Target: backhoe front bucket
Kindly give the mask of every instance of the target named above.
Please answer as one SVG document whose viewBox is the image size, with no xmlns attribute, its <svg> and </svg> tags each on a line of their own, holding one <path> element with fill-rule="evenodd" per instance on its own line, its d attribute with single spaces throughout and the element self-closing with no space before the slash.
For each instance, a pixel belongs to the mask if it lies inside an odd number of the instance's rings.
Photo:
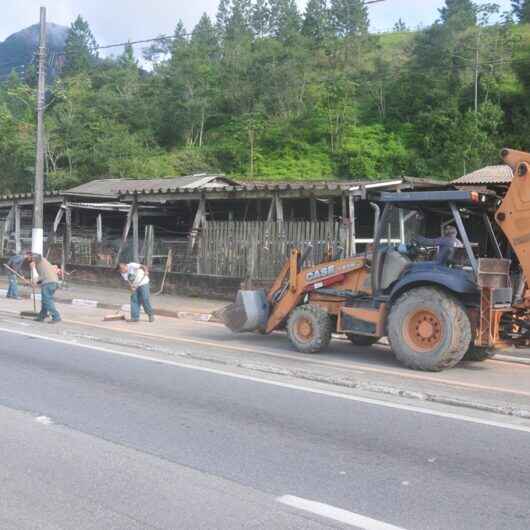
<svg viewBox="0 0 530 530">
<path fill-rule="evenodd" d="M 238 291 L 235 303 L 229 305 L 217 312 L 216 315 L 232 332 L 250 332 L 260 330 L 264 330 L 269 316 L 270 308 L 264 289 L 255 291 L 246 290 L 244 291 Z"/>
</svg>

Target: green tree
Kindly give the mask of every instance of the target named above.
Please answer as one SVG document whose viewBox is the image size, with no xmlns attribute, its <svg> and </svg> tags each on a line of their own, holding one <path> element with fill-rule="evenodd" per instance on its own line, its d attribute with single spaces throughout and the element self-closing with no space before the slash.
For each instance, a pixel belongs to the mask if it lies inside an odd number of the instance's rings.
<svg viewBox="0 0 530 530">
<path fill-rule="evenodd" d="M 251 8 L 251 0 L 232 0 L 231 4 L 230 15 L 226 29 L 226 37 L 232 39 L 236 39 L 243 35 L 250 34 L 252 13 Z"/>
<path fill-rule="evenodd" d="M 477 21 L 477 6 L 472 0 L 445 0 L 445 6 L 439 10 L 442 24 L 449 24 L 461 30 L 463 30 L 470 26 L 475 25 Z"/>
<path fill-rule="evenodd" d="M 394 24 L 393 31 L 396 32 L 403 32 L 408 31 L 408 29 L 404 21 L 400 18 L 399 18 L 397 22 Z"/>
<path fill-rule="evenodd" d="M 89 25 L 80 15 L 76 20 L 72 23 L 68 32 L 65 47 L 65 62 L 63 70 L 63 75 L 74 75 L 80 72 L 87 71 L 94 66 L 97 60 L 97 44 Z"/>
<path fill-rule="evenodd" d="M 300 30 L 302 22 L 297 6 L 296 0 L 269 0 L 270 10 L 270 28 L 272 35 L 286 41 L 292 39 Z"/>
<path fill-rule="evenodd" d="M 217 11 L 216 16 L 216 28 L 219 35 L 222 39 L 225 35 L 227 30 L 230 23 L 231 15 L 231 0 L 220 0 Z"/>
<path fill-rule="evenodd" d="M 302 28 L 302 33 L 318 45 L 330 36 L 331 28 L 330 12 L 327 4 L 327 0 L 309 0 L 306 7 Z"/>
<path fill-rule="evenodd" d="M 16 74 L 12 73 L 5 84 L 0 85 L 0 161 L 0 181 L 2 185 L 3 193 L 28 192 L 32 190 L 32 186 L 34 174 L 35 146 L 35 129 L 34 110 L 36 101 L 35 96 L 35 91 L 26 84 L 22 82 Z"/>
<path fill-rule="evenodd" d="M 511 5 L 512 3 L 512 9 L 514 14 L 521 23 L 530 23 L 530 0 L 512 0 Z"/>
<path fill-rule="evenodd" d="M 125 45 L 123 53 L 119 56 L 118 61 L 118 65 L 125 68 L 135 68 L 139 65 L 135 57 L 134 52 L 133 46 L 129 43 Z"/>
<path fill-rule="evenodd" d="M 264 37 L 269 33 L 271 12 L 268 0 L 255 0 L 251 9 L 251 25 L 253 33 L 257 37 Z"/>
<path fill-rule="evenodd" d="M 368 10 L 363 0 L 331 0 L 330 13 L 333 27 L 336 34 L 343 37 L 347 36 L 364 35 L 368 32 L 369 23 Z"/>
</svg>

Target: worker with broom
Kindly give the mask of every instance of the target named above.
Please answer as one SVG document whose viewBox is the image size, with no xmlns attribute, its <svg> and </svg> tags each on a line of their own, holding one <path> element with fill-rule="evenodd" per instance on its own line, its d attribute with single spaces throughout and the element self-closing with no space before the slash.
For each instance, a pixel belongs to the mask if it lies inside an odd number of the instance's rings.
<svg viewBox="0 0 530 530">
<path fill-rule="evenodd" d="M 140 319 L 140 310 L 142 306 L 148 317 L 150 322 L 154 322 L 154 313 L 150 301 L 150 285 L 148 271 L 145 266 L 137 263 L 126 263 L 120 262 L 117 267 L 117 270 L 125 281 L 127 281 L 131 292 L 130 304 L 131 308 L 131 315 L 130 322 L 138 322 Z"/>
<path fill-rule="evenodd" d="M 59 286 L 59 278 L 55 267 L 45 258 L 38 254 L 31 254 L 28 259 L 32 273 L 31 277 L 33 285 L 37 284 L 41 286 L 41 311 L 34 321 L 43 322 L 50 315 L 52 319 L 50 323 L 57 323 L 61 322 L 61 317 L 55 306 L 54 295 Z"/>
<path fill-rule="evenodd" d="M 14 251 L 10 251 L 10 256 L 7 263 L 8 275 L 8 284 L 9 282 L 8 291 L 6 297 L 19 300 L 18 291 L 17 277 L 21 277 L 21 270 L 25 262 L 28 258 L 30 253 L 24 254 L 26 255 L 18 254 Z"/>
</svg>

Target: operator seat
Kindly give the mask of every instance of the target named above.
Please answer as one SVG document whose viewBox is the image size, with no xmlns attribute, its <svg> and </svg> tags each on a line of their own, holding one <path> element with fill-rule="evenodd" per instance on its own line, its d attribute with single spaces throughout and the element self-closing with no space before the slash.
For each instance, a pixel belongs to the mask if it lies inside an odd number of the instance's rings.
<svg viewBox="0 0 530 530">
<path fill-rule="evenodd" d="M 382 252 L 379 259 L 383 261 L 381 269 L 380 281 L 379 285 L 382 290 L 385 290 L 398 280 L 411 263 L 411 259 L 402 254 L 395 249 L 391 247 Z"/>
</svg>

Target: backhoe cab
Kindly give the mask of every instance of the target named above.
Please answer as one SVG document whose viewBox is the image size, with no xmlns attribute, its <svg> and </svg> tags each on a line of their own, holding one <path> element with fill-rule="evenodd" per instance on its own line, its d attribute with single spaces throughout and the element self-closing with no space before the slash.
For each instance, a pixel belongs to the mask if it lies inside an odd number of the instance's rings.
<svg viewBox="0 0 530 530">
<path fill-rule="evenodd" d="M 530 155 L 505 149 L 502 156 L 517 174 L 499 208 L 496 196 L 465 191 L 444 191 L 393 193 L 381 193 L 376 199 L 383 211 L 377 226 L 372 248 L 362 255 L 331 261 L 307 268 L 303 267 L 304 258 L 298 249 L 293 249 L 289 258 L 267 295 L 254 291 L 241 291 L 238 300 L 221 315 L 228 326 L 235 331 L 261 330 L 266 333 L 285 327 L 292 343 L 301 352 L 314 353 L 326 348 L 334 332 L 344 334 L 356 345 L 370 345 L 387 336 L 397 358 L 408 367 L 421 370 L 437 371 L 454 366 L 463 359 L 479 361 L 491 357 L 498 348 L 530 344 L 529 298 L 525 280 L 530 272 L 530 228 L 525 221 L 530 215 Z M 458 242 L 453 251 L 440 258 L 440 249 L 425 244 L 426 237 L 437 238 L 449 224 L 458 230 Z"/>
</svg>

